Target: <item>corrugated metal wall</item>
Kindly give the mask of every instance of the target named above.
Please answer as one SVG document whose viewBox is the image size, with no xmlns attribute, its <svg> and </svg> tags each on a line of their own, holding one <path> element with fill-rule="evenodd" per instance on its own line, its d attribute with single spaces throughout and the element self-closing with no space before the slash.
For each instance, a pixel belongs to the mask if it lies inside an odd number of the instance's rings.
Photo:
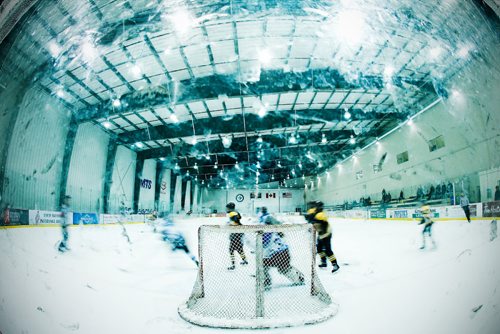
<svg viewBox="0 0 500 334">
<path fill-rule="evenodd" d="M 134 176 L 136 165 L 136 159 L 137 153 L 123 146 L 118 146 L 116 154 L 115 162 L 112 177 L 112 184 L 110 190 L 110 201 L 109 206 L 112 213 L 119 213 L 120 202 L 122 199 L 126 207 L 132 207 L 134 184 Z"/>
<path fill-rule="evenodd" d="M 8 150 L 6 165 L 4 201 L 17 208 L 54 210 L 58 208 L 59 200 L 59 189 L 62 160 L 70 116 L 69 111 L 53 97 L 36 88 L 30 88 L 23 99 Z"/>
<path fill-rule="evenodd" d="M 102 195 L 107 153 L 107 148 L 109 140 L 109 136 L 103 131 L 96 126 L 90 123 L 80 125 L 75 139 L 68 176 L 67 189 L 66 193 L 72 197 L 72 207 L 74 211 L 89 212 L 101 212 L 102 208 Z"/>
</svg>

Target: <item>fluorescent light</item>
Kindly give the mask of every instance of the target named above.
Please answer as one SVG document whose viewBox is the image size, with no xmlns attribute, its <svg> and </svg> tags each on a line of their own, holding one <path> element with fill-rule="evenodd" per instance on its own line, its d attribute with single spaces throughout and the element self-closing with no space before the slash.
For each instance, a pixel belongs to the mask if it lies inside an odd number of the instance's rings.
<svg viewBox="0 0 500 334">
<path fill-rule="evenodd" d="M 193 136 L 192 140 L 191 141 L 192 145 L 198 144 L 197 143 L 197 138 Z"/>
<path fill-rule="evenodd" d="M 92 62 L 98 55 L 98 53 L 93 43 L 87 38 L 81 45 L 81 54 L 84 61 L 88 63 Z"/>
<path fill-rule="evenodd" d="M 232 138 L 229 136 L 226 136 L 222 137 L 222 143 L 224 147 L 225 148 L 229 148 L 231 146 L 232 142 Z"/>
<path fill-rule="evenodd" d="M 295 135 L 292 135 L 289 139 L 289 143 L 293 144 L 297 143 L 297 141 Z"/>
<path fill-rule="evenodd" d="M 143 148 L 144 146 L 144 144 L 140 142 L 136 142 L 134 145 L 138 148 Z"/>
<path fill-rule="evenodd" d="M 181 35 L 185 34 L 190 31 L 192 27 L 196 26 L 197 23 L 191 14 L 185 9 L 180 9 L 176 11 L 171 15 L 169 15 L 168 19 L 169 19 L 177 33 L 181 34 Z"/>
<path fill-rule="evenodd" d="M 65 94 L 63 89 L 58 89 L 56 93 L 56 94 L 59 98 L 63 98 Z"/>
<path fill-rule="evenodd" d="M 56 42 L 52 40 L 48 44 L 48 48 L 51 55 L 55 58 L 57 58 L 60 54 L 62 51 L 62 49 L 60 45 Z"/>
<path fill-rule="evenodd" d="M 443 49 L 440 47 L 438 46 L 431 49 L 430 48 L 429 54 L 431 59 L 434 60 L 438 59 L 442 54 L 443 53 Z"/>
<path fill-rule="evenodd" d="M 263 141 L 263 140 L 261 135 L 259 135 L 257 139 L 257 142 L 262 143 Z"/>
<path fill-rule="evenodd" d="M 267 65 L 270 63 L 273 56 L 271 52 L 267 49 L 263 49 L 258 52 L 258 58 L 262 65 Z"/>
<path fill-rule="evenodd" d="M 171 121 L 175 122 L 173 123 L 178 123 L 179 120 L 178 119 L 176 115 L 175 114 L 171 114 L 170 117 Z"/>
<path fill-rule="evenodd" d="M 106 121 L 101 124 L 106 128 L 109 129 L 112 125 L 109 121 Z"/>
<path fill-rule="evenodd" d="M 258 113 L 259 117 L 263 118 L 267 113 L 267 110 L 265 106 L 261 106 L 259 109 Z"/>
<path fill-rule="evenodd" d="M 113 99 L 112 105 L 115 107 L 119 107 L 121 106 L 121 102 L 120 99 L 115 99 L 114 101 Z"/>
<path fill-rule="evenodd" d="M 346 10 L 340 12 L 335 18 L 334 30 L 336 35 L 338 39 L 344 43 L 349 45 L 354 46 L 360 43 L 365 35 L 366 23 L 364 14 L 362 12 L 351 10 Z"/>
<path fill-rule="evenodd" d="M 344 118 L 347 120 L 351 118 L 351 113 L 346 109 L 345 108 Z"/>
<path fill-rule="evenodd" d="M 351 144 L 355 144 L 356 142 L 356 141 L 353 135 L 352 134 L 349 140 L 350 145 Z"/>
<path fill-rule="evenodd" d="M 327 140 L 324 133 L 322 135 L 322 139 L 321 141 L 324 145 L 327 141 Z"/>
<path fill-rule="evenodd" d="M 384 70 L 384 76 L 387 77 L 392 77 L 393 73 L 394 75 L 395 70 L 393 66 L 389 65 L 387 65 Z"/>
<path fill-rule="evenodd" d="M 133 75 L 138 76 L 140 76 L 142 72 L 141 68 L 136 64 L 135 64 L 131 66 L 130 71 Z"/>
<path fill-rule="evenodd" d="M 160 157 L 159 160 L 161 161 L 165 161 L 165 157 Z"/>
</svg>

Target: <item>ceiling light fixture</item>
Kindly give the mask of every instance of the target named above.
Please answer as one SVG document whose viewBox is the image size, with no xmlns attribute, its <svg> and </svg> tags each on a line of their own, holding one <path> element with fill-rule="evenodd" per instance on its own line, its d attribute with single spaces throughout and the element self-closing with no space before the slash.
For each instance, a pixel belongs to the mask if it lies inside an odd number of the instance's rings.
<svg viewBox="0 0 500 334">
<path fill-rule="evenodd" d="M 345 110 L 344 117 L 347 121 L 348 120 L 351 118 L 351 114 L 348 110 L 347 108 Z"/>
<path fill-rule="evenodd" d="M 258 52 L 258 59 L 262 65 L 269 65 L 273 56 L 271 52 L 267 49 L 263 49 Z"/>
<path fill-rule="evenodd" d="M 350 144 L 352 145 L 356 143 L 356 141 L 353 135 L 351 135 L 349 141 Z"/>
<path fill-rule="evenodd" d="M 101 124 L 107 129 L 108 129 L 113 125 L 108 121 L 106 121 Z"/>
</svg>

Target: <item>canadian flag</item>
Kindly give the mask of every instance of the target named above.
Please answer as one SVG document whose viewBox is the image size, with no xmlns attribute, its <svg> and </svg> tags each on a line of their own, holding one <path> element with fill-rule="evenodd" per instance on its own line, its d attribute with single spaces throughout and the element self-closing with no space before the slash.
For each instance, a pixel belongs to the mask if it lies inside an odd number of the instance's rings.
<svg viewBox="0 0 500 334">
<path fill-rule="evenodd" d="M 266 198 L 276 198 L 276 193 L 266 193 Z"/>
</svg>

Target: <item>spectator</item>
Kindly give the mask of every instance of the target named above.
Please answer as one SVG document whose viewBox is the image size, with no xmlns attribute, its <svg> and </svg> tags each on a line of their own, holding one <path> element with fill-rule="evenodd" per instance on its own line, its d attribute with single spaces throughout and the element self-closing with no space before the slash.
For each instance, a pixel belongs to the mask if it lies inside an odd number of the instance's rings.
<svg viewBox="0 0 500 334">
<path fill-rule="evenodd" d="M 453 192 L 453 186 L 451 182 L 448 182 L 447 187 L 447 196 L 450 200 L 450 204 L 452 205 L 456 204 L 455 203 Z"/>
<path fill-rule="evenodd" d="M 427 195 L 427 199 L 429 200 L 433 199 L 435 190 L 434 185 L 431 185 L 431 186 Z"/>
<path fill-rule="evenodd" d="M 70 201 L 71 197 L 67 195 L 63 198 L 63 201 L 61 207 L 62 217 L 60 225 L 61 226 L 62 234 L 63 239 L 60 242 L 58 248 L 59 252 L 63 253 L 64 252 L 70 250 L 67 246 L 68 236 L 69 238 L 68 228 L 70 224 L 69 218 L 71 213 L 69 212 L 70 208 Z"/>
<path fill-rule="evenodd" d="M 441 185 L 441 194 L 443 199 L 446 198 L 447 188 L 446 190 L 446 186 L 443 182 Z"/>
<path fill-rule="evenodd" d="M 387 198 L 387 194 L 385 189 L 383 189 L 382 192 L 382 198 L 381 202 L 384 203 L 386 202 Z"/>
<path fill-rule="evenodd" d="M 7 204 L 4 210 L 3 215 L 4 225 L 8 226 L 9 224 L 10 226 L 10 204 Z"/>
<path fill-rule="evenodd" d="M 470 217 L 469 200 L 467 196 L 466 196 L 464 192 L 461 193 L 460 201 L 460 205 L 464 211 L 464 212 L 469 223 L 471 223 Z"/>
<path fill-rule="evenodd" d="M 435 192 L 435 199 L 441 199 L 442 197 L 441 190 L 441 186 L 438 184 L 435 189 L 436 189 Z"/>
<path fill-rule="evenodd" d="M 419 186 L 417 190 L 417 195 L 416 193 L 417 199 L 418 200 L 419 200 L 424 197 L 423 191 L 421 186 Z"/>
<path fill-rule="evenodd" d="M 402 189 L 400 192 L 399 199 L 398 198 L 399 202 L 403 202 L 404 198 L 404 194 Z"/>
<path fill-rule="evenodd" d="M 495 188 L 494 200 L 497 201 L 499 201 L 500 199 L 500 190 L 498 184 Z"/>
</svg>

